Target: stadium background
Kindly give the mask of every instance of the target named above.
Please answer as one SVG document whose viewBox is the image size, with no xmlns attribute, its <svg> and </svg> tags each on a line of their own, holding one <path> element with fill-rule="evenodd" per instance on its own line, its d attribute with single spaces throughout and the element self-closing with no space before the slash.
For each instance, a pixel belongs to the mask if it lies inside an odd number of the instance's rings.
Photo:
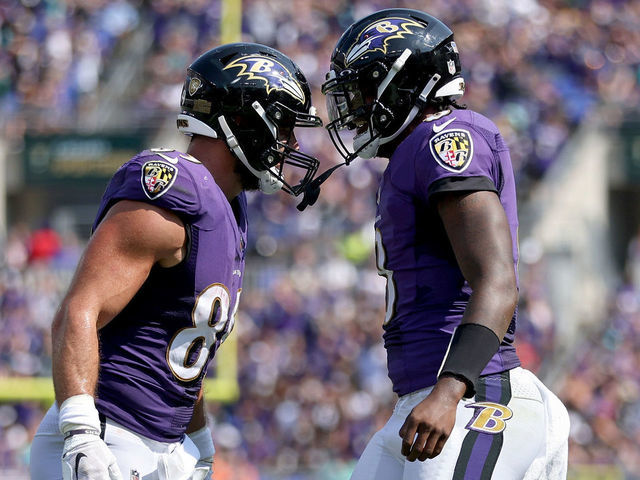
<svg viewBox="0 0 640 480">
<path fill-rule="evenodd" d="M 311 80 L 315 104 L 326 121 L 325 103 L 319 91 L 333 44 L 348 24 L 379 8 L 398 6 L 423 9 L 441 18 L 454 29 L 468 86 L 465 103 L 496 121 L 510 146 L 520 194 L 521 293 L 518 350 L 525 366 L 538 373 L 565 401 L 572 419 L 569 478 L 587 480 L 639 479 L 640 475 L 640 133 L 640 3 L 635 0 L 420 0 L 247 0 L 222 4 L 220 0 L 1 0 L 0 15 L 0 479 L 26 479 L 30 440 L 50 401 L 50 322 L 84 245 L 105 182 L 118 165 L 143 148 L 156 146 L 182 148 L 187 143 L 175 133 L 175 115 L 185 68 L 197 54 L 234 36 L 241 24 L 241 39 L 273 45 L 296 60 Z M 346 479 L 367 439 L 386 419 L 394 403 L 380 340 L 385 282 L 376 273 L 372 252 L 375 192 L 384 161 L 359 161 L 330 178 L 317 205 L 299 214 L 287 195 L 250 195 L 250 252 L 238 324 L 209 375 L 209 414 L 217 450 L 215 480 L 295 479 L 300 480 Z M 301 146 L 317 155 L 325 168 L 338 162 L 325 131 L 301 134 Z"/>
</svg>

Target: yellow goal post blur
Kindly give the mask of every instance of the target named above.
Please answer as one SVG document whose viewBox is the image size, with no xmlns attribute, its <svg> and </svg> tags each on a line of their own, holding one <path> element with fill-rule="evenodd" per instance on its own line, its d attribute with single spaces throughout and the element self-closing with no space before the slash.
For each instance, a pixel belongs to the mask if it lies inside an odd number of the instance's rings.
<svg viewBox="0 0 640 480">
<path fill-rule="evenodd" d="M 205 397 L 209 401 L 232 402 L 239 397 L 239 387 L 237 379 L 237 344 L 236 335 L 231 334 L 216 354 L 216 360 L 213 377 L 204 379 Z M 33 402 L 38 402 L 48 406 L 54 401 L 53 383 L 51 377 L 0 377 L 0 403 Z M 220 39 L 221 44 L 241 41 L 242 29 L 242 0 L 221 0 Z"/>
<path fill-rule="evenodd" d="M 205 396 L 207 400 L 229 403 L 235 401 L 239 395 L 239 388 L 237 380 L 237 341 L 232 333 L 216 354 L 216 364 L 213 369 L 214 373 L 211 377 L 204 380 Z M 47 406 L 53 403 L 54 399 L 53 383 L 51 377 L 0 377 L 0 403 L 37 402 Z"/>
</svg>

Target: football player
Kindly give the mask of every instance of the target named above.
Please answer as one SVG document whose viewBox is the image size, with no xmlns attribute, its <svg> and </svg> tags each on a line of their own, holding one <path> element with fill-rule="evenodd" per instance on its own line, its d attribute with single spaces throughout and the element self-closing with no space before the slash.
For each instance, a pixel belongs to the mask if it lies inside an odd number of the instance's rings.
<svg viewBox="0 0 640 480">
<path fill-rule="evenodd" d="M 53 322 L 53 376 L 56 400 L 39 427 L 31 449 L 31 479 L 74 479 L 147 479 L 170 480 L 210 478 L 214 453 L 211 433 L 206 425 L 202 382 L 212 357 L 233 328 L 243 280 L 247 231 L 247 206 L 244 191 L 257 189 L 270 194 L 282 189 L 296 196 L 316 173 L 318 160 L 298 150 L 294 128 L 322 126 L 311 104 L 311 91 L 303 74 L 289 58 L 274 49 L 256 44 L 241 43 L 221 46 L 203 54 L 189 66 L 182 92 L 178 129 L 192 138 L 186 152 L 163 149 L 145 150 L 126 163 L 113 176 L 102 199 L 88 246 Z"/>
<path fill-rule="evenodd" d="M 376 253 L 379 273 L 387 279 L 386 314 L 383 324 L 389 375 L 399 399 L 389 422 L 370 440 L 355 469 L 351 480 L 552 479 L 566 478 L 567 459 L 568 413 L 560 401 L 530 372 L 521 368 L 515 348 L 518 245 L 515 183 L 508 149 L 495 124 L 480 114 L 456 104 L 466 88 L 452 31 L 437 18 L 416 10 L 392 9 L 377 12 L 351 25 L 336 44 L 324 87 L 330 119 L 328 128 L 335 145 L 347 164 L 356 158 L 386 157 L 390 159 L 379 186 L 375 227 Z M 352 131 L 352 148 L 340 135 Z"/>
</svg>

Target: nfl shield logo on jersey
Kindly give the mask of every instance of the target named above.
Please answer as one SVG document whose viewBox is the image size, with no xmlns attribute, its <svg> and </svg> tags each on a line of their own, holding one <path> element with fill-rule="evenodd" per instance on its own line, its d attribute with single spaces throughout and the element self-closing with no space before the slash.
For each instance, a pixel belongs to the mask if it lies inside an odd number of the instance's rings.
<svg viewBox="0 0 640 480">
<path fill-rule="evenodd" d="M 138 471 L 134 469 L 131 469 L 130 472 L 130 479 L 128 480 L 140 480 L 140 475 Z"/>
<path fill-rule="evenodd" d="M 451 172 L 461 172 L 465 170 L 471 162 L 473 154 L 473 142 L 471 136 L 467 130 L 461 129 L 449 129 L 432 137 L 430 141 L 430 150 L 439 165 Z"/>
<path fill-rule="evenodd" d="M 177 167 L 166 162 L 160 161 L 150 161 L 143 164 L 142 171 L 141 181 L 143 189 L 147 197 L 152 200 L 157 198 L 164 194 L 174 184 L 178 171 Z"/>
</svg>

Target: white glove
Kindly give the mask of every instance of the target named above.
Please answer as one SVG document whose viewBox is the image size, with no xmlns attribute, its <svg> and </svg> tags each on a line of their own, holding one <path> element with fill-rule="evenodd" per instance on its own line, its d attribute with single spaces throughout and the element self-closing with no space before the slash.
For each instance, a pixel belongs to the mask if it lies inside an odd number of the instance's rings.
<svg viewBox="0 0 640 480">
<path fill-rule="evenodd" d="M 65 440 L 62 458 L 62 464 L 63 480 L 122 480 L 119 468 L 116 462 L 116 458 L 96 431 L 95 433 L 78 433 L 69 435 Z"/>
<path fill-rule="evenodd" d="M 200 459 L 196 465 L 190 480 L 210 480 L 213 469 L 213 457 L 210 457 L 206 459 Z"/>
<path fill-rule="evenodd" d="M 215 448 L 213 444 L 211 432 L 207 426 L 187 435 L 198 448 L 200 454 L 200 458 L 196 465 L 190 480 L 210 480 L 213 469 L 213 459 L 215 452 Z"/>
<path fill-rule="evenodd" d="M 95 407 L 93 397 L 86 394 L 71 396 L 63 402 L 59 410 L 59 428 L 65 439 L 62 457 L 62 464 L 63 480 L 122 480 L 122 476 L 117 465 L 116 458 L 100 437 L 100 422 L 98 413 Z"/>
<path fill-rule="evenodd" d="M 199 453 L 197 447 L 186 436 L 183 441 L 178 444 L 169 452 L 159 455 L 157 471 L 159 480 L 190 480 L 194 470 L 199 457 Z"/>
</svg>

